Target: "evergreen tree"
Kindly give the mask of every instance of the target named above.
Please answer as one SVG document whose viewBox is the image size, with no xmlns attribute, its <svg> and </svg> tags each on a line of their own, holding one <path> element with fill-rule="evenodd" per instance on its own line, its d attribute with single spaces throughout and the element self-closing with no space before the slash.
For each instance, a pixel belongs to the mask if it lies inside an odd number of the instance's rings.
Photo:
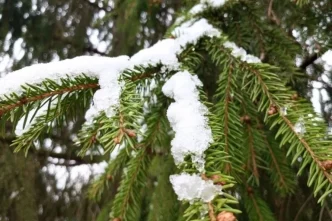
<svg viewBox="0 0 332 221">
<path fill-rule="evenodd" d="M 329 220 L 332 216 L 329 208 L 331 204 L 332 180 L 331 141 L 326 129 L 329 116 L 320 117 L 313 111 L 305 88 L 308 78 L 320 80 L 317 73 L 322 64 L 314 61 L 331 46 L 331 37 L 320 30 L 329 29 L 330 1 L 299 0 L 295 1 L 203 0 L 180 16 L 164 39 L 130 57 L 81 57 L 54 63 L 31 66 L 9 74 L 0 80 L 0 106 L 2 134 L 6 136 L 6 123 L 11 122 L 12 127 L 23 131 L 13 142 L 16 151 L 29 152 L 40 137 L 50 135 L 53 128 L 65 128 L 84 113 L 86 122 L 81 126 L 76 143 L 83 158 L 101 151 L 109 160 L 108 167 L 89 189 L 90 198 L 97 201 L 105 197 L 112 183 L 121 179 L 114 198 L 110 197 L 99 215 L 98 220 L 237 220 L 282 220 Z M 300 67 L 296 67 L 294 61 L 297 56 L 302 56 Z M 298 37 L 294 39 L 290 33 L 295 30 Z M 306 76 L 305 68 L 311 69 Z M 301 48 L 305 42 L 308 48 Z"/>
<path fill-rule="evenodd" d="M 121 0 L 115 4 L 111 1 L 104 1 L 72 0 L 60 1 L 38 0 L 34 1 L 16 0 L 0 1 L 0 72 L 2 76 L 9 72 L 35 63 L 46 62 L 53 60 L 70 58 L 80 55 L 104 55 L 114 56 L 123 53 L 132 54 L 143 47 L 154 43 L 163 36 L 167 28 L 172 22 L 176 10 L 184 5 L 180 1 L 154 2 L 147 0 L 138 1 L 132 4 L 132 0 Z M 52 130 L 51 135 L 40 137 L 35 144 L 40 148 L 31 148 L 26 159 L 24 153 L 14 154 L 9 147 L 16 135 L 7 133 L 5 138 L 1 138 L 0 153 L 0 220 L 13 220 L 18 221 L 39 220 L 47 221 L 60 220 L 95 220 L 100 210 L 107 202 L 107 198 L 94 202 L 88 200 L 86 192 L 88 184 L 94 176 L 86 175 L 83 180 L 73 174 L 81 168 L 96 168 L 96 164 L 106 161 L 108 157 L 99 153 L 94 153 L 93 158 L 89 154 L 83 158 L 76 155 L 79 150 L 72 141 L 84 120 L 84 115 L 78 113 L 76 121 L 71 123 L 68 127 L 63 127 L 59 130 Z M 105 195 L 112 197 L 115 191 L 110 190 Z M 12 126 L 7 123 L 6 129 L 9 133 Z M 26 172 L 19 168 L 26 167 Z M 133 21 L 131 23 L 125 22 L 129 19 Z M 117 51 L 119 46 L 123 51 Z M 117 186 L 117 181 L 111 185 Z M 133 37 L 127 39 L 128 35 Z M 127 34 L 121 37 L 122 33 Z M 165 17 L 169 19 L 160 19 Z"/>
</svg>

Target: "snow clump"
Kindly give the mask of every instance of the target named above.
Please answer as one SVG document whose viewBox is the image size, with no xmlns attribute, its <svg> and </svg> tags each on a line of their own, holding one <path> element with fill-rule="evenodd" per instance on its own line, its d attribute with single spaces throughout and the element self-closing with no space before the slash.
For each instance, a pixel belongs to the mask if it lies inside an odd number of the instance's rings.
<svg viewBox="0 0 332 221">
<path fill-rule="evenodd" d="M 211 129 L 208 125 L 208 120 L 207 116 L 208 110 L 206 106 L 199 101 L 199 92 L 197 88 L 202 86 L 201 82 L 197 77 L 192 75 L 187 70 L 182 72 L 179 72 L 172 76 L 164 85 L 162 89 L 163 93 L 168 97 L 173 98 L 175 101 L 169 107 L 167 111 L 167 116 L 172 128 L 175 132 L 175 136 L 171 143 L 172 146 L 171 151 L 176 164 L 178 165 L 184 162 L 184 158 L 188 155 L 192 155 L 192 161 L 200 172 L 204 171 L 204 151 L 209 148 L 209 144 L 213 141 Z"/>
<path fill-rule="evenodd" d="M 222 187 L 219 185 L 214 185 L 212 180 L 203 180 L 199 175 L 195 174 L 191 175 L 186 173 L 182 173 L 179 175 L 171 175 L 170 177 L 170 181 L 176 194 L 177 194 L 179 200 L 181 201 L 186 200 L 190 202 L 192 202 L 196 200 L 200 200 L 204 202 L 208 202 L 212 201 L 215 197 L 216 196 L 222 194 Z"/>
</svg>

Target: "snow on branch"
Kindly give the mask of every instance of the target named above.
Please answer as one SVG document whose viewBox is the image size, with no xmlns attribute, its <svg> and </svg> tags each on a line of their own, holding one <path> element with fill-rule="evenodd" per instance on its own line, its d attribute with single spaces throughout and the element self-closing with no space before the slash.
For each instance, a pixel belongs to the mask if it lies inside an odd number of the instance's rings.
<svg viewBox="0 0 332 221">
<path fill-rule="evenodd" d="M 172 147 L 171 151 L 176 164 L 178 165 L 184 162 L 184 156 L 191 155 L 192 160 L 199 172 L 203 172 L 205 163 L 204 156 L 204 151 L 208 148 L 210 143 L 213 141 L 211 129 L 208 125 L 208 120 L 207 116 L 208 111 L 207 107 L 200 102 L 199 97 L 199 92 L 197 87 L 202 85 L 197 76 L 193 76 L 187 71 L 179 72 L 172 76 L 165 84 L 162 89 L 163 93 L 170 98 L 174 98 L 175 102 L 170 105 L 167 111 L 167 117 L 175 133 L 175 137 L 172 141 Z"/>
<path fill-rule="evenodd" d="M 46 78 L 54 81 L 60 83 L 60 79 L 67 78 L 74 78 L 83 74 L 89 77 L 98 78 L 100 89 L 96 91 L 93 100 L 93 105 L 88 111 L 86 115 L 86 121 L 91 122 L 100 112 L 104 111 L 108 117 L 112 117 L 119 104 L 119 99 L 121 91 L 124 82 L 119 82 L 119 78 L 122 72 L 127 69 L 132 69 L 136 66 L 155 66 L 160 63 L 163 66 L 162 71 L 179 69 L 180 65 L 177 57 L 185 48 L 186 44 L 195 44 L 202 36 L 216 36 L 221 35 L 219 31 L 211 26 L 204 18 L 197 21 L 192 20 L 183 24 L 174 30 L 173 34 L 178 38 L 174 39 L 165 39 L 156 43 L 151 47 L 140 51 L 131 58 L 123 56 L 112 58 L 105 57 L 83 56 L 65 60 L 43 64 L 36 64 L 11 73 L 0 79 L 0 99 L 5 99 L 5 95 L 9 95 L 13 93 L 21 95 L 23 91 L 22 86 L 28 84 L 32 85 L 41 84 Z"/>
<path fill-rule="evenodd" d="M 202 0 L 200 1 L 201 3 L 202 4 L 206 3 L 212 7 L 213 7 L 217 8 L 222 6 L 229 0 Z"/>
<path fill-rule="evenodd" d="M 170 180 L 174 190 L 177 195 L 179 200 L 186 200 L 190 202 L 192 202 L 196 200 L 200 200 L 203 202 L 208 202 L 212 201 L 215 197 L 216 196 L 222 194 L 222 187 L 219 185 L 214 185 L 212 180 L 203 180 L 199 175 L 195 174 L 191 175 L 186 173 L 183 173 L 179 175 L 171 175 Z"/>
<path fill-rule="evenodd" d="M 161 40 L 151 47 L 140 51 L 131 57 L 123 56 L 113 58 L 84 56 L 46 64 L 39 64 L 24 68 L 9 74 L 0 80 L 0 99 L 5 100 L 6 96 L 13 94 L 20 95 L 25 91 L 21 86 L 42 84 L 45 79 L 52 80 L 60 84 L 62 79 L 68 78 L 73 79 L 83 74 L 90 78 L 98 78 L 100 89 L 95 92 L 92 105 L 86 114 L 87 124 L 91 123 L 101 112 L 105 112 L 107 117 L 113 117 L 120 104 L 120 96 L 126 85 L 121 78 L 121 74 L 128 69 L 132 71 L 136 67 L 150 67 L 161 65 L 161 72 L 165 73 L 169 71 L 179 71 L 166 82 L 162 89 L 165 95 L 176 100 L 170 106 L 167 112 L 167 116 L 175 133 L 175 137 L 172 141 L 172 154 L 177 165 L 183 163 L 186 156 L 190 155 L 193 162 L 199 172 L 203 173 L 205 164 L 204 153 L 213 141 L 211 129 L 208 124 L 208 108 L 200 102 L 198 89 L 202 84 L 197 77 L 192 75 L 187 71 L 181 71 L 181 62 L 178 58 L 188 44 L 196 44 L 203 36 L 218 37 L 222 34 L 205 19 L 191 19 L 173 30 L 172 34 L 174 38 Z M 171 181 L 176 192 L 180 198 L 189 200 L 199 198 L 206 202 L 211 201 L 216 195 L 221 193 L 221 187 L 214 184 L 210 181 L 203 180 L 197 175 L 182 174 L 171 176 Z M 206 7 L 206 3 L 213 7 L 221 7 L 226 1 L 214 0 L 204 1 L 200 2 Z M 195 192 L 181 196 L 182 184 Z M 187 185 L 190 180 L 195 181 L 197 185 L 193 186 Z M 24 132 L 23 127 L 19 129 Z"/>
<path fill-rule="evenodd" d="M 204 11 L 205 9 L 206 11 L 207 6 L 213 7 L 214 8 L 218 8 L 223 6 L 228 0 L 201 0 L 199 4 L 197 4 L 190 9 L 189 13 L 193 15 L 195 15 Z"/>
<path fill-rule="evenodd" d="M 110 72 L 123 68 L 124 64 L 130 59 L 126 56 L 115 58 L 102 57 L 88 56 L 81 56 L 71 59 L 43 64 L 37 64 L 27 67 L 21 69 L 13 72 L 0 79 L 0 98 L 2 98 L 6 95 L 13 93 L 20 95 L 23 91 L 22 86 L 27 84 L 34 85 L 42 83 L 45 79 L 49 79 L 60 82 L 60 78 L 68 78 L 66 77 L 74 78 L 82 75 L 82 73 L 89 77 L 96 78 L 100 78 L 101 75 L 106 72 Z"/>
</svg>

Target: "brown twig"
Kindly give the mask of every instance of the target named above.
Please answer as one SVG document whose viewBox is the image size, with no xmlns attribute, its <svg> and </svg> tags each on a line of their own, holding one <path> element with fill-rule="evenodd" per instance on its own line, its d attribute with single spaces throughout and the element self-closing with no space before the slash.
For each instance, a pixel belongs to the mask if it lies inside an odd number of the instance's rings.
<svg viewBox="0 0 332 221">
<path fill-rule="evenodd" d="M 252 170 L 253 174 L 257 179 L 259 178 L 259 174 L 257 166 L 256 157 L 255 149 L 254 146 L 253 135 L 249 124 L 247 124 L 247 129 L 249 140 L 249 145 L 251 154 L 252 166 Z M 248 165 L 250 161 L 248 159 Z M 249 168 L 249 165 L 248 166 Z"/>
<path fill-rule="evenodd" d="M 132 81 L 141 80 L 142 79 L 151 77 L 151 75 L 152 75 L 156 72 L 149 72 L 147 73 L 139 74 L 132 77 L 131 78 Z"/>
<path fill-rule="evenodd" d="M 208 205 L 208 211 L 210 219 L 210 221 L 216 221 L 216 216 L 215 215 L 213 206 L 211 202 L 209 202 Z"/>
<path fill-rule="evenodd" d="M 228 123 L 229 119 L 229 112 L 228 114 L 229 105 L 231 94 L 230 95 L 231 80 L 231 76 L 233 68 L 232 64 L 229 69 L 227 79 L 227 83 L 225 95 L 226 96 L 225 100 L 225 104 L 224 123 L 224 133 L 225 143 L 225 147 L 224 152 L 225 150 L 226 154 L 229 154 L 229 143 L 228 139 L 229 131 Z M 225 172 L 229 173 L 231 170 L 231 166 L 229 162 L 227 162 L 226 165 Z"/>
<path fill-rule="evenodd" d="M 250 197 L 253 202 L 255 208 L 257 212 L 259 219 L 259 221 L 264 221 L 264 220 L 259 207 L 257 204 L 256 200 L 253 195 L 254 194 L 250 193 L 249 194 Z"/>
<path fill-rule="evenodd" d="M 304 209 L 305 207 L 308 203 L 313 197 L 313 193 L 311 194 L 310 195 L 302 205 L 300 209 L 298 211 L 294 219 L 294 221 L 297 221 L 300 215 Z"/>
<path fill-rule="evenodd" d="M 273 10 L 273 0 L 270 0 L 267 14 L 269 19 L 279 26 L 281 24 L 280 20 L 277 16 Z"/>
</svg>

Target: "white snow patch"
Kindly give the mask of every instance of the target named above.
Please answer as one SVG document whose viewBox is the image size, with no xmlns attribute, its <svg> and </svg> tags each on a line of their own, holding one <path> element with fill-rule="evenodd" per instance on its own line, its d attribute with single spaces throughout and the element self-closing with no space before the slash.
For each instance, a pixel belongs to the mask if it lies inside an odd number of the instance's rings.
<svg viewBox="0 0 332 221">
<path fill-rule="evenodd" d="M 231 53 L 234 57 L 239 58 L 241 59 L 239 60 L 249 63 L 261 63 L 261 60 L 258 58 L 252 55 L 248 54 L 247 53 L 243 48 L 237 46 L 236 44 L 232 42 L 227 41 L 222 45 L 226 48 L 231 49 Z"/>
<path fill-rule="evenodd" d="M 200 172 L 204 171 L 204 151 L 208 148 L 210 143 L 213 142 L 211 129 L 208 125 L 208 120 L 206 116 L 208 112 L 207 108 L 199 100 L 199 92 L 196 88 L 202 86 L 202 84 L 196 76 L 192 76 L 187 70 L 182 72 L 179 72 L 172 76 L 165 84 L 162 89 L 163 92 L 167 97 L 174 98 L 175 102 L 170 105 L 167 111 L 167 116 L 172 128 L 175 132 L 175 136 L 171 143 L 172 147 L 171 151 L 176 164 L 178 165 L 184 162 L 184 157 L 188 155 L 192 155 L 192 161 Z"/>
<path fill-rule="evenodd" d="M 202 12 L 203 10 L 204 12 L 205 6 L 204 4 L 198 4 L 194 6 L 190 9 L 189 13 L 194 15 Z"/>
<path fill-rule="evenodd" d="M 212 181 L 210 180 L 206 181 L 202 179 L 199 175 L 195 174 L 191 175 L 186 173 L 182 173 L 179 175 L 171 175 L 170 177 L 170 181 L 176 194 L 177 194 L 179 200 L 186 200 L 192 202 L 196 200 L 200 200 L 204 202 L 208 202 L 212 201 L 215 197 L 216 196 L 222 194 L 222 187 L 219 185 L 214 185 Z"/>
<path fill-rule="evenodd" d="M 209 24 L 207 20 L 203 18 L 199 20 L 194 22 L 194 20 L 189 20 L 173 30 L 172 35 L 176 36 L 176 40 L 178 44 L 182 47 L 184 47 L 188 44 L 196 44 L 199 39 L 204 36 L 214 37 L 216 36 L 220 36 L 221 32 L 210 24 Z"/>
<path fill-rule="evenodd" d="M 197 4 L 190 9 L 189 12 L 190 14 L 195 15 L 199 13 L 200 13 L 206 9 L 208 5 L 211 7 L 218 8 L 223 6 L 227 1 L 228 0 L 201 0 L 199 4 Z"/>
<path fill-rule="evenodd" d="M 0 98 L 3 98 L 3 95 L 7 95 L 13 93 L 21 94 L 22 90 L 21 86 L 27 84 L 38 84 L 45 80 L 46 78 L 54 80 L 59 80 L 68 76 L 72 78 L 79 76 L 83 73 L 88 76 L 93 77 L 100 77 L 100 75 L 106 71 L 110 72 L 115 69 L 118 69 L 115 66 L 123 64 L 124 60 L 128 60 L 128 57 L 122 57 L 114 58 L 91 56 L 82 56 L 71 59 L 43 64 L 38 64 L 23 68 L 17 71 L 11 73 L 0 79 Z"/>
<path fill-rule="evenodd" d="M 322 59 L 327 65 L 332 66 L 332 50 L 329 50 L 322 55 Z"/>
<path fill-rule="evenodd" d="M 154 66 L 160 63 L 166 66 L 172 70 L 177 69 L 179 66 L 178 60 L 176 55 L 181 52 L 180 51 L 180 47 L 175 39 L 165 39 L 158 42 L 150 48 L 144 49 L 140 51 L 131 57 L 130 61 L 132 66 L 131 68 L 132 68 L 137 65 L 142 65 L 143 67 Z"/>
<path fill-rule="evenodd" d="M 223 6 L 228 0 L 201 0 L 202 5 L 203 4 L 206 3 L 212 7 L 217 7 L 215 8 Z"/>
<path fill-rule="evenodd" d="M 122 144 L 117 144 L 111 153 L 110 157 L 110 161 L 111 160 L 117 159 L 116 158 L 119 154 L 126 146 L 124 143 L 120 143 Z"/>
<path fill-rule="evenodd" d="M 294 126 L 294 130 L 299 136 L 303 136 L 306 132 L 306 131 L 305 123 L 303 117 L 300 117 Z"/>
</svg>

